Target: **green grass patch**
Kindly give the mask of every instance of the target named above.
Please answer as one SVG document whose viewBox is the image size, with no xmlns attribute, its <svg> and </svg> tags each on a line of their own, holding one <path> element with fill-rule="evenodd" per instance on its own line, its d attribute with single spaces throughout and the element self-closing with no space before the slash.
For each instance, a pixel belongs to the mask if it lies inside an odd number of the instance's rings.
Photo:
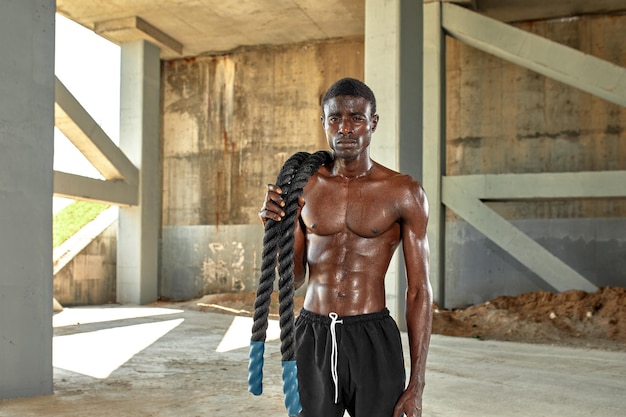
<svg viewBox="0 0 626 417">
<path fill-rule="evenodd" d="M 57 247 L 73 235 L 88 223 L 94 219 L 102 212 L 110 206 L 108 205 L 99 203 L 83 201 L 76 201 L 61 209 L 53 218 L 53 247 Z"/>
</svg>

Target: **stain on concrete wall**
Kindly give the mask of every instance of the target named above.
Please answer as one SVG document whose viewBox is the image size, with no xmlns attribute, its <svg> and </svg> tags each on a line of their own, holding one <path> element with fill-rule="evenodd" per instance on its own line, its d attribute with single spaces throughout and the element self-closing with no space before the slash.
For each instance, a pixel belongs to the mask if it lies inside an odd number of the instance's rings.
<svg viewBox="0 0 626 417">
<path fill-rule="evenodd" d="M 202 264 L 202 269 L 203 293 L 208 294 L 216 292 L 241 292 L 246 290 L 246 284 L 249 280 L 243 276 L 246 251 L 244 247 L 244 242 L 212 242 L 208 244 L 209 251 Z"/>
<path fill-rule="evenodd" d="M 260 271 L 260 263 L 262 251 L 263 227 L 259 225 L 203 226 L 168 226 L 163 229 L 160 284 L 159 291 L 161 298 L 172 300 L 187 300 L 200 297 L 206 294 L 229 292 L 255 291 Z"/>
</svg>

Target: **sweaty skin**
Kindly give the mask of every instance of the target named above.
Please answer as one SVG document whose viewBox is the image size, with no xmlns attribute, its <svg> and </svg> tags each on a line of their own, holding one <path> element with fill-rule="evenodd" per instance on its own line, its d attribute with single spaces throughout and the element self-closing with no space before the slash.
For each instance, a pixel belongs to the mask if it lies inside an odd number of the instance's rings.
<svg viewBox="0 0 626 417">
<path fill-rule="evenodd" d="M 334 154 L 334 163 L 322 167 L 311 177 L 304 188 L 295 230 L 295 242 L 294 269 L 297 288 L 303 284 L 308 266 L 308 284 L 304 304 L 304 309 L 323 315 L 335 312 L 340 316 L 358 315 L 382 311 L 386 307 L 384 280 L 386 272 L 395 249 L 402 243 L 407 275 L 406 316 L 410 348 L 411 371 L 407 388 L 396 404 L 393 417 L 420 417 L 426 360 L 431 331 L 432 315 L 432 292 L 428 278 L 429 249 L 426 234 L 428 207 L 426 196 L 420 184 L 409 176 L 395 172 L 371 160 L 369 153 L 371 137 L 378 123 L 378 115 L 372 115 L 369 101 L 362 97 L 338 96 L 324 103 L 322 120 L 328 143 Z M 269 218 L 280 221 L 284 214 L 280 187 L 269 184 L 264 204 L 259 214 L 264 223 Z"/>
</svg>

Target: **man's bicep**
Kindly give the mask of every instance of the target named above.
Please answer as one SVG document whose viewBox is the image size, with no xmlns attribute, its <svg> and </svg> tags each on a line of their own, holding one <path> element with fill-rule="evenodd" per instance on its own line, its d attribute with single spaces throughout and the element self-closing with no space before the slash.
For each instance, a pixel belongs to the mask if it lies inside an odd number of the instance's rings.
<svg viewBox="0 0 626 417">
<path fill-rule="evenodd" d="M 402 236 L 408 283 L 409 287 L 414 286 L 422 286 L 427 284 L 429 263 L 429 246 L 426 232 L 428 219 L 428 203 L 424 191 L 419 184 L 413 183 L 411 192 L 410 203 L 404 207 Z"/>
</svg>

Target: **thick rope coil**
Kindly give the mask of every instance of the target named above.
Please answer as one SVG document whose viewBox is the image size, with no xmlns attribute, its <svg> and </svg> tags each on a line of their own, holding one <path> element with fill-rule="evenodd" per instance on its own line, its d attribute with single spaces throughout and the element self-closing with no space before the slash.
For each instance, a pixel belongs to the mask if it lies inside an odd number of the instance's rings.
<svg viewBox="0 0 626 417">
<path fill-rule="evenodd" d="M 294 230 L 298 207 L 298 200 L 308 179 L 319 167 L 332 161 L 332 155 L 326 151 L 319 151 L 313 154 L 302 152 L 296 153 L 286 161 L 277 178 L 276 184 L 283 190 L 282 196 L 285 203 L 284 209 L 285 215 L 280 223 L 267 219 L 263 243 L 262 268 L 257 295 L 251 341 L 249 372 L 249 391 L 256 395 L 260 395 L 262 391 L 263 348 L 259 346 L 265 342 L 270 301 L 277 267 L 279 276 L 279 310 L 281 334 L 281 346 L 285 400 L 285 405 L 290 416 L 296 416 L 301 410 L 297 385 L 297 370 L 295 362 L 295 327 L 293 298 L 295 293 L 294 280 Z"/>
<path fill-rule="evenodd" d="M 273 284 L 275 279 L 277 258 L 279 247 L 279 240 L 284 228 L 284 223 L 268 219 L 265 225 L 265 231 L 263 243 L 261 274 L 255 302 L 254 320 L 251 340 L 254 342 L 261 342 L 265 341 L 268 322 L 269 309 L 273 288 Z M 277 184 L 282 188 L 290 182 L 297 169 L 309 154 L 304 152 L 299 152 L 290 157 L 283 166 L 277 178 Z"/>
<path fill-rule="evenodd" d="M 280 249 L 278 258 L 279 270 L 279 310 L 281 334 L 281 352 L 283 361 L 295 361 L 295 339 L 294 306 L 293 299 L 295 290 L 294 285 L 294 232 L 298 206 L 298 201 L 309 178 L 318 168 L 332 160 L 331 153 L 323 151 L 318 151 L 307 158 L 298 168 L 292 180 L 288 195 L 282 197 L 285 201 L 285 216 L 282 221 L 285 225 L 279 244 Z"/>
<path fill-rule="evenodd" d="M 261 274 L 256 298 L 249 357 L 248 378 L 248 391 L 255 395 L 262 395 L 262 386 L 265 343 L 268 322 L 269 309 L 276 272 L 276 266 L 279 247 L 278 243 L 282 233 L 283 223 L 268 219 L 265 225 L 265 231 L 263 243 Z M 277 183 L 287 184 L 295 174 L 297 168 L 309 154 L 304 152 L 295 154 L 286 161 L 277 178 Z"/>
</svg>

